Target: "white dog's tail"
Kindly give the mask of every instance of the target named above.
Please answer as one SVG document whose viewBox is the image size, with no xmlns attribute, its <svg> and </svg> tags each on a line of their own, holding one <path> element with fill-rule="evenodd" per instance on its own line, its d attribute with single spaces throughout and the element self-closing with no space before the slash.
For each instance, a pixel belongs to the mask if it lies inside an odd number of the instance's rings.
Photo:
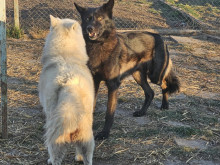
<svg viewBox="0 0 220 165">
<path fill-rule="evenodd" d="M 73 91 L 67 87 L 62 87 L 58 92 L 58 97 L 57 104 L 55 107 L 55 109 L 51 109 L 49 115 L 47 115 L 47 121 L 45 126 L 46 128 L 46 133 L 45 135 L 46 139 L 45 143 L 48 144 L 52 142 L 59 144 L 62 143 L 74 141 L 74 137 L 76 139 L 80 131 L 79 124 L 81 122 L 82 118 L 85 114 L 86 113 L 79 96 L 78 97 L 78 93 Z"/>
</svg>

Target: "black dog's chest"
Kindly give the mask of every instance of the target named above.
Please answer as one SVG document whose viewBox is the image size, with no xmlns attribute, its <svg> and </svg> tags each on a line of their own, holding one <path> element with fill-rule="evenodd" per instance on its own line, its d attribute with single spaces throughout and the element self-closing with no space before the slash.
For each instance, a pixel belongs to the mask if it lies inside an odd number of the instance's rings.
<svg viewBox="0 0 220 165">
<path fill-rule="evenodd" d="M 90 45 L 90 47 L 87 47 L 88 57 L 89 55 L 89 60 L 88 64 L 90 69 L 91 70 L 93 75 L 94 75 L 98 74 L 102 76 L 103 80 L 111 79 L 111 78 L 115 76 L 115 74 L 119 74 L 119 67 L 118 62 L 115 57 L 114 58 L 115 53 L 113 50 L 108 47 L 107 48 L 103 46 L 95 45 Z"/>
</svg>

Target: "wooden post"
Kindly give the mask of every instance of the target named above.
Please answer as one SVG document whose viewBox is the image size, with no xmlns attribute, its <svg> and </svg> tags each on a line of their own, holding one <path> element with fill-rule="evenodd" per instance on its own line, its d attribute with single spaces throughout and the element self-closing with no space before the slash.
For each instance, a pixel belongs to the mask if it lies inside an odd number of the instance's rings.
<svg viewBox="0 0 220 165">
<path fill-rule="evenodd" d="M 2 138 L 6 139 L 7 137 L 8 139 L 7 121 L 7 64 L 6 47 L 6 5 L 5 0 L 0 0 L 0 46 L 1 64 L 1 101 L 2 119 Z"/>
<path fill-rule="evenodd" d="M 18 0 L 14 0 L 14 26 L 19 29 L 20 28 L 19 21 L 19 9 Z"/>
</svg>

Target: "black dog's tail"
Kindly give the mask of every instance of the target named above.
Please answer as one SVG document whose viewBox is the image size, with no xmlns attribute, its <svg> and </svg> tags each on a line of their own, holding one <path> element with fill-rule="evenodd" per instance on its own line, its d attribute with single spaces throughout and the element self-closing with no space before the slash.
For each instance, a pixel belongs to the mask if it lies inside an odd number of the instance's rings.
<svg viewBox="0 0 220 165">
<path fill-rule="evenodd" d="M 155 37 L 155 45 L 154 56 L 149 66 L 149 70 L 148 77 L 150 78 L 151 82 L 160 86 L 164 92 L 170 94 L 176 92 L 180 90 L 180 82 L 172 69 L 172 62 L 170 58 L 169 52 L 167 46 L 159 35 L 154 34 L 153 36 Z"/>
<path fill-rule="evenodd" d="M 166 89 L 165 90 L 170 94 L 177 92 L 181 91 L 180 90 L 180 82 L 178 78 L 172 70 L 170 70 L 170 72 L 168 74 L 165 78 L 166 85 Z"/>
<path fill-rule="evenodd" d="M 164 69 L 164 73 L 162 74 L 163 78 L 161 79 L 163 79 L 161 84 L 162 90 L 165 86 L 165 90 L 169 93 L 168 94 L 176 93 L 174 92 L 179 92 L 180 90 L 180 82 L 178 78 L 175 74 L 173 70 L 172 69 L 172 62 L 170 58 L 169 53 L 167 46 L 166 44 L 165 49 L 165 51 L 167 55 L 167 59 L 168 57 L 166 68 Z"/>
<path fill-rule="evenodd" d="M 167 94 L 173 94 L 171 93 L 179 92 L 180 90 L 180 82 L 178 78 L 175 74 L 175 73 L 172 68 L 173 67 L 172 62 L 170 58 L 169 53 L 167 46 L 166 44 L 164 48 L 165 48 L 166 59 L 167 59 L 166 61 L 167 63 L 165 68 L 164 69 L 162 74 L 160 75 L 162 76 L 161 79 L 162 79 L 161 84 L 161 88 L 167 92 L 169 93 Z"/>
<path fill-rule="evenodd" d="M 180 91 L 180 82 L 178 78 L 172 69 L 172 62 L 170 58 L 168 49 L 166 44 L 161 43 L 158 46 L 155 50 L 155 57 L 153 61 L 153 64 L 150 69 L 150 73 L 149 77 L 152 83 L 153 83 L 160 85 L 164 92 L 168 92 L 168 94 L 174 93 L 178 91 Z"/>
</svg>

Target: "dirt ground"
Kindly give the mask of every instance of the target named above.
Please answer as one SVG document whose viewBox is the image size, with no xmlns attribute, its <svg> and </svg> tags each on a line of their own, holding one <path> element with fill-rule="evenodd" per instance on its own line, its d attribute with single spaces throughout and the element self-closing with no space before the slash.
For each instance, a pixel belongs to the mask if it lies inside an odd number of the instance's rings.
<svg viewBox="0 0 220 165">
<path fill-rule="evenodd" d="M 203 36 L 182 37 L 178 36 L 164 36 L 169 48 L 175 70 L 181 81 L 181 92 L 170 97 L 170 106 L 169 110 L 160 110 L 161 100 L 161 91 L 158 86 L 151 84 L 155 92 L 155 97 L 145 117 L 133 118 L 132 113 L 141 108 L 144 101 L 144 95 L 142 90 L 130 76 L 121 85 L 118 96 L 118 103 L 113 126 L 110 136 L 107 140 L 100 141 L 96 141 L 96 148 L 94 154 L 94 165 L 144 165 L 148 164 L 161 165 L 182 165 L 186 164 L 197 165 L 220 165 L 220 61 L 220 45 L 213 41 L 206 41 Z M 8 121 L 9 139 L 0 139 L 0 164 L 5 165 L 16 165 L 45 164 L 48 158 L 48 154 L 43 139 L 45 118 L 41 107 L 39 103 L 37 87 L 41 68 L 40 62 L 41 54 L 44 43 L 44 39 L 7 39 L 7 46 L 8 68 Z M 94 132 L 95 134 L 103 128 L 107 97 L 107 90 L 103 82 L 99 91 L 96 110 L 94 114 Z M 74 149 L 71 145 L 62 164 L 74 164 Z"/>
</svg>

